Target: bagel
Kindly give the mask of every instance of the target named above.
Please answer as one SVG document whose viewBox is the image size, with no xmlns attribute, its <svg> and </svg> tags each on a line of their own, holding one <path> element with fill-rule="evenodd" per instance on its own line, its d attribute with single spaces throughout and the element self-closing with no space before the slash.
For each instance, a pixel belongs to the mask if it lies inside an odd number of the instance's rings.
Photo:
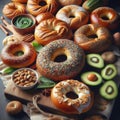
<svg viewBox="0 0 120 120">
<path fill-rule="evenodd" d="M 17 42 L 15 42 L 10 44 L 4 45 L 6 46 L 2 49 L 1 54 L 1 59 L 3 62 L 4 63 L 9 66 L 16 68 L 19 68 L 28 66 L 32 64 L 36 59 L 36 52 L 32 45 L 29 43 L 21 41 Z M 18 54 L 18 53 L 23 53 L 19 55 Z"/>
<path fill-rule="evenodd" d="M 82 0 L 58 0 L 58 1 L 61 6 L 72 5 L 72 4 L 76 5 L 80 5 L 82 2 Z"/>
<path fill-rule="evenodd" d="M 26 4 L 28 0 L 10 0 L 13 2 L 17 2 L 21 3 Z"/>
<path fill-rule="evenodd" d="M 96 8 L 91 14 L 90 17 L 91 23 L 96 24 L 98 24 L 102 26 L 106 27 L 111 30 L 115 30 L 117 27 L 118 29 L 118 27 L 120 23 L 119 20 L 120 22 L 120 18 L 118 14 L 113 8 L 107 7 L 98 7 L 100 8 Z"/>
<path fill-rule="evenodd" d="M 15 115 L 19 113 L 23 110 L 23 106 L 21 102 L 17 101 L 12 101 L 8 103 L 6 107 L 6 111 L 8 114 Z"/>
<path fill-rule="evenodd" d="M 37 16 L 36 15 L 36 20 L 38 24 L 42 21 L 47 19 L 54 18 L 54 15 L 53 14 L 49 12 L 44 12 L 46 13 L 42 13 Z"/>
<path fill-rule="evenodd" d="M 10 36 L 6 36 L 3 40 L 2 42 L 4 46 L 8 44 L 12 44 L 10 43 L 21 41 L 17 39 L 19 38 L 14 37 L 16 36 L 14 35 L 8 35 Z"/>
<path fill-rule="evenodd" d="M 62 7 L 56 14 L 56 18 L 61 20 L 69 24 L 71 29 L 75 30 L 81 26 L 87 23 L 89 19 L 89 15 L 87 11 L 83 8 L 77 5 L 69 5 Z"/>
<path fill-rule="evenodd" d="M 108 29 L 102 26 L 95 24 L 86 24 L 88 25 L 84 25 L 75 31 L 74 36 L 74 40 L 76 44 L 77 44 L 87 52 L 92 53 L 90 52 L 96 53 L 101 52 L 109 48 L 111 44 L 112 40 L 112 37 Z"/>
<path fill-rule="evenodd" d="M 4 15 L 5 16 L 10 19 L 11 19 L 15 16 L 18 15 L 27 13 L 26 12 L 26 8 L 23 4 L 14 2 L 11 2 L 9 3 L 4 6 L 2 11 Z"/>
<path fill-rule="evenodd" d="M 59 39 L 57 40 L 52 42 L 43 47 L 40 51 L 37 57 L 36 63 L 36 67 L 37 67 L 39 73 L 44 76 L 49 78 L 55 81 L 59 81 L 75 77 L 82 69 L 84 65 L 85 61 L 85 55 L 82 49 L 72 41 L 67 39 Z"/>
<path fill-rule="evenodd" d="M 42 45 L 45 45 L 55 40 L 60 39 L 71 39 L 72 37 L 72 32 L 69 27 L 68 24 L 62 21 L 55 18 L 50 18 L 52 19 L 45 19 L 45 20 L 40 22 L 38 25 L 39 26 L 36 26 L 34 34 L 35 38 L 36 41 Z"/>
<path fill-rule="evenodd" d="M 27 8 L 28 12 L 32 14 L 34 16 L 36 16 L 40 14 L 45 12 L 49 12 L 53 14 L 55 14 L 57 10 L 58 6 L 58 2 L 57 4 L 56 0 L 28 0 L 27 4 Z"/>
<path fill-rule="evenodd" d="M 71 79 L 73 80 L 68 80 L 62 81 L 56 84 L 53 88 L 51 94 L 51 100 L 56 107 L 63 112 L 69 114 L 80 114 L 86 112 L 92 107 L 93 103 L 93 95 L 92 95 L 90 90 L 84 83 L 77 81 L 79 80 L 75 80 Z"/>
</svg>

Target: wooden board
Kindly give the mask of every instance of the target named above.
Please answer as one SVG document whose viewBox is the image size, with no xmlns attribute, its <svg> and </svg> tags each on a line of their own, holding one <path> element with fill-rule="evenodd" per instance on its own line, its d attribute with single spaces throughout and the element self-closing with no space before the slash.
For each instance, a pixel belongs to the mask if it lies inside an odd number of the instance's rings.
<svg viewBox="0 0 120 120">
<path fill-rule="evenodd" d="M 6 96 L 9 98 L 11 98 L 8 96 L 11 96 L 12 99 L 18 99 L 24 102 L 32 102 L 32 97 L 36 95 L 40 95 L 41 97 L 40 104 L 47 106 L 49 106 L 56 109 L 52 102 L 51 103 L 50 97 L 43 96 L 41 93 L 41 91 L 37 90 L 37 91 L 33 89 L 31 90 L 25 90 L 27 91 L 23 90 L 22 90 L 15 86 L 13 82 L 11 80 L 7 86 L 4 91 Z"/>
<path fill-rule="evenodd" d="M 42 96 L 41 97 L 41 99 L 39 101 L 39 105 L 40 107 L 48 112 L 54 113 L 62 115 L 76 118 L 77 117 L 82 115 L 75 114 L 73 115 L 68 115 L 64 113 L 63 113 L 56 108 L 52 102 L 49 95 L 49 97 L 43 95 L 40 90 L 36 90 L 32 89 L 34 90 L 25 91 L 20 89 L 14 85 L 13 81 L 10 81 L 6 88 L 5 88 L 4 92 L 6 97 L 11 100 L 18 100 L 22 102 L 23 103 L 32 102 L 32 100 L 33 96 L 38 95 Z"/>
</svg>

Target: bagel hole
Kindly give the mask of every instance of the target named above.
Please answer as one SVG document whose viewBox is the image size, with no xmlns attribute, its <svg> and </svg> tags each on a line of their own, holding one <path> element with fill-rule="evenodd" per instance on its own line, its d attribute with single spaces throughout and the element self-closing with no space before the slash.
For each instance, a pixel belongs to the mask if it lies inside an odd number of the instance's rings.
<svg viewBox="0 0 120 120">
<path fill-rule="evenodd" d="M 92 35 L 89 35 L 86 37 L 91 38 L 95 38 L 99 37 L 95 34 L 90 34 Z"/>
<path fill-rule="evenodd" d="M 107 16 L 102 16 L 101 18 L 104 20 L 109 20 L 109 17 Z"/>
<path fill-rule="evenodd" d="M 69 18 L 74 18 L 75 16 L 74 15 L 70 15 Z"/>
<path fill-rule="evenodd" d="M 100 15 L 101 19 L 105 20 L 109 20 L 113 18 L 113 15 L 110 13 L 104 13 Z"/>
<path fill-rule="evenodd" d="M 43 1 L 39 2 L 40 7 L 41 6 L 44 6 L 48 4 L 44 1 Z"/>
<path fill-rule="evenodd" d="M 78 96 L 75 92 L 71 91 L 67 93 L 66 92 L 66 97 L 72 99 L 77 99 L 78 97 Z"/>
<path fill-rule="evenodd" d="M 17 51 L 13 54 L 16 56 L 21 56 L 25 53 L 22 51 Z"/>
<path fill-rule="evenodd" d="M 65 54 L 61 54 L 61 55 L 56 56 L 54 60 L 54 62 L 63 62 L 67 60 L 67 56 Z"/>
</svg>

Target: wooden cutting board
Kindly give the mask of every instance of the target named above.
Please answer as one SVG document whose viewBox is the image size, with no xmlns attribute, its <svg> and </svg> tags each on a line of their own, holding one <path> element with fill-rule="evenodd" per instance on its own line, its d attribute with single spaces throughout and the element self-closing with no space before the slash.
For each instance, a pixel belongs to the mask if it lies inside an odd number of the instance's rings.
<svg viewBox="0 0 120 120">
<path fill-rule="evenodd" d="M 47 106 L 49 106 L 55 109 L 57 108 L 55 107 L 50 99 L 50 97 L 44 96 L 41 92 L 40 90 L 33 90 L 35 89 L 29 90 L 22 90 L 15 86 L 13 82 L 11 81 L 10 81 L 4 91 L 5 94 L 8 99 L 18 99 L 22 101 L 23 102 L 32 102 L 32 97 L 36 95 L 40 95 L 41 97 L 40 104 Z"/>
</svg>

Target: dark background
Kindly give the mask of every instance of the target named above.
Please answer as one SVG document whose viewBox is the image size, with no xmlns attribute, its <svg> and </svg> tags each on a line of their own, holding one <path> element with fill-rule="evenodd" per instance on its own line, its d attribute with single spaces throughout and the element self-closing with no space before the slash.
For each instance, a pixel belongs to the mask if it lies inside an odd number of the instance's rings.
<svg viewBox="0 0 120 120">
<path fill-rule="evenodd" d="M 6 105 L 9 101 L 4 95 L 4 87 L 1 80 L 0 81 L 0 120 L 29 120 L 29 119 L 25 113 L 22 113 L 18 116 L 10 116 L 6 113 L 5 109 Z M 116 100 L 115 103 L 111 116 L 111 119 L 109 120 L 120 120 L 120 87 L 119 90 L 119 95 Z M 114 7 L 115 8 L 119 8 L 120 10 L 120 4 L 119 0 L 110 0 L 110 6 Z M 2 11 L 3 7 L 6 3 L 10 2 L 12 0 L 0 0 L 0 16 L 2 15 Z M 0 29 L 0 52 L 3 46 L 2 45 L 2 41 L 5 37 L 5 35 Z"/>
</svg>

